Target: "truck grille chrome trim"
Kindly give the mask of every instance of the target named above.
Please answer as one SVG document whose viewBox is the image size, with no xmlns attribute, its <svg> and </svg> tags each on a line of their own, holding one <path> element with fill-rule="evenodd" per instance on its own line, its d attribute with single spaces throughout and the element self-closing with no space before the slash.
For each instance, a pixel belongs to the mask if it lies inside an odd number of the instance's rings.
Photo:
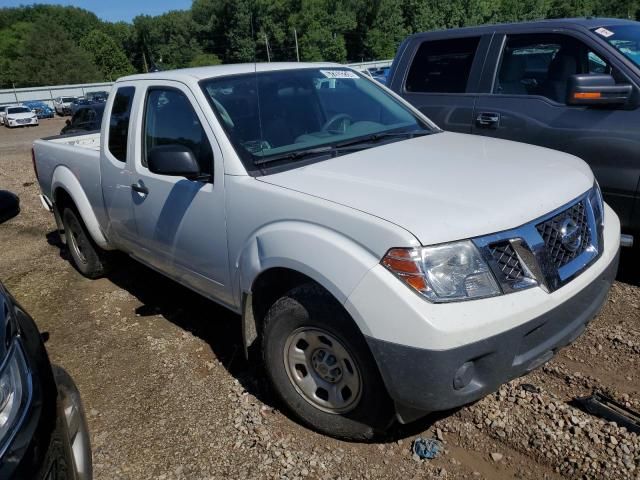
<svg viewBox="0 0 640 480">
<path fill-rule="evenodd" d="M 557 268 L 561 268 L 576 258 L 588 248 L 591 244 L 590 232 L 586 210 L 585 201 L 584 200 L 575 204 L 564 212 L 562 212 L 551 219 L 539 224 L 536 227 L 544 241 L 552 261 Z"/>
<path fill-rule="evenodd" d="M 473 241 L 489 265 L 504 293 L 510 293 L 538 285 L 548 292 L 557 290 L 580 274 L 601 255 L 603 240 L 603 209 L 595 186 L 586 193 L 564 206 L 542 217 L 515 229 L 475 239 Z"/>
</svg>

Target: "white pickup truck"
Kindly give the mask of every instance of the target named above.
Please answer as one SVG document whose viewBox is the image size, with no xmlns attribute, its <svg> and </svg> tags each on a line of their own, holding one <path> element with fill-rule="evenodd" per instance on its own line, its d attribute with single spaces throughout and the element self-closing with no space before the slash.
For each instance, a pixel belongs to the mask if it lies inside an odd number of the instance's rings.
<svg viewBox="0 0 640 480">
<path fill-rule="evenodd" d="M 54 212 L 60 233 L 79 272 L 91 278 L 106 274 L 110 250 L 119 250 L 241 315 L 244 346 L 250 357 L 257 353 L 279 398 L 300 420 L 318 430 L 342 438 L 367 439 L 385 431 L 394 419 L 408 423 L 428 413 L 469 403 L 497 389 L 500 384 L 542 365 L 582 333 L 604 302 L 617 269 L 620 235 L 619 219 L 604 202 L 590 168 L 578 158 L 547 149 L 495 139 L 442 132 L 422 114 L 383 86 L 352 70 L 336 64 L 269 64 L 208 67 L 125 77 L 117 81 L 107 101 L 101 133 L 43 139 L 34 143 L 34 163 L 44 206 Z"/>
</svg>

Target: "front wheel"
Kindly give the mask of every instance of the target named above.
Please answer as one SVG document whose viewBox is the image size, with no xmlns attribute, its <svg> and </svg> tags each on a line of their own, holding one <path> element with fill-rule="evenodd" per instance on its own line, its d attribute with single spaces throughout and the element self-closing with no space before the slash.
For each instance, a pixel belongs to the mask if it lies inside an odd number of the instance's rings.
<svg viewBox="0 0 640 480">
<path fill-rule="evenodd" d="M 294 289 L 275 302 L 266 315 L 263 333 L 263 359 L 268 376 L 274 389 L 287 408 L 306 424 L 327 435 L 352 440 L 369 440 L 384 432 L 392 422 L 392 410 L 390 401 L 374 360 L 361 333 L 341 305 L 328 293 L 316 285 L 308 284 Z"/>
<path fill-rule="evenodd" d="M 79 272 L 83 274 L 85 277 L 94 279 L 102 276 L 107 273 L 108 269 L 107 253 L 98 247 L 93 241 L 87 231 L 77 211 L 73 208 L 68 207 L 64 209 L 62 217 L 67 243 L 73 262 Z"/>
</svg>

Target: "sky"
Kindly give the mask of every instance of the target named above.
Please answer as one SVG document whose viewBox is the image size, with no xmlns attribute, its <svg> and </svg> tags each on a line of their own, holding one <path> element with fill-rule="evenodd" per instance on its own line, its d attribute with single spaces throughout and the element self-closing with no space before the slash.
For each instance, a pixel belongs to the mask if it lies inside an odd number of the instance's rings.
<svg viewBox="0 0 640 480">
<path fill-rule="evenodd" d="M 37 3 L 54 4 L 79 7 L 90 11 L 96 14 L 101 19 L 113 22 L 116 21 L 125 21 L 129 22 L 136 16 L 142 14 L 155 16 L 171 10 L 183 10 L 191 7 L 191 0 L 56 0 L 49 1 L 45 0 L 33 1 L 25 0 L 0 0 L 0 7 L 12 7 Z"/>
</svg>

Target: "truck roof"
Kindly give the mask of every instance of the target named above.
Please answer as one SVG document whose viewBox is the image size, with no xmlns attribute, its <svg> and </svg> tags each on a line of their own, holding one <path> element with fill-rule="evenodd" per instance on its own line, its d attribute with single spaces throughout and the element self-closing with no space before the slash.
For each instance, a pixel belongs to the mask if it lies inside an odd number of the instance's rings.
<svg viewBox="0 0 640 480">
<path fill-rule="evenodd" d="M 497 24 L 491 24 L 479 26 L 457 28 L 446 31 L 451 32 L 463 32 L 471 34 L 475 33 L 480 35 L 493 32 L 502 32 L 507 30 L 510 32 L 516 32 L 537 27 L 543 27 L 572 28 L 579 27 L 585 29 L 591 29 L 606 26 L 629 24 L 639 24 L 639 22 L 625 19 L 608 18 L 600 17 L 580 17 L 576 18 L 550 19 L 524 22 Z M 413 38 L 425 36 L 438 32 L 442 33 L 443 30 L 417 33 L 408 38 Z"/>
<path fill-rule="evenodd" d="M 186 78 L 199 80 L 216 77 L 240 74 L 271 71 L 290 70 L 304 68 L 333 67 L 344 67 L 345 65 L 327 62 L 272 62 L 270 63 L 253 63 L 231 64 L 190 68 L 180 69 L 133 75 L 120 78 L 117 82 L 124 81 L 157 79 L 172 80 L 185 80 Z"/>
</svg>

